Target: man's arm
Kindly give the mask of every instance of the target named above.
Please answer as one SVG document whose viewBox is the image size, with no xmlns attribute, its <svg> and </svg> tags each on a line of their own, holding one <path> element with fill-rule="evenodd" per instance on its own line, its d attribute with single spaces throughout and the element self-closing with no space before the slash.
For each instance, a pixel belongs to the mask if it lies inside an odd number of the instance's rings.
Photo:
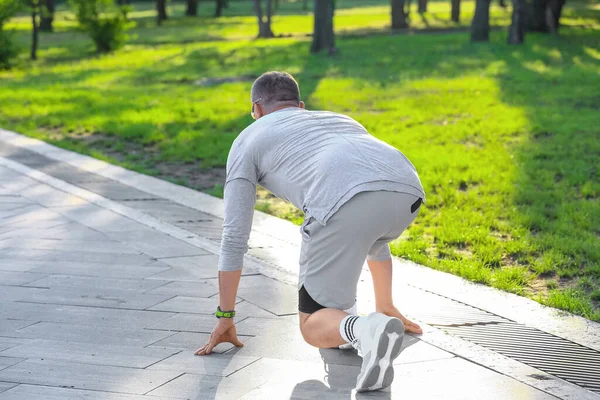
<svg viewBox="0 0 600 400">
<path fill-rule="evenodd" d="M 224 194 L 225 214 L 219 264 L 219 294 L 221 310 L 226 311 L 234 310 L 235 300 L 243 266 L 243 258 L 248 249 L 248 243 L 256 199 L 256 188 L 251 182 L 245 179 L 236 179 L 227 183 Z"/>
<path fill-rule="evenodd" d="M 254 184 L 245 179 L 235 179 L 226 184 L 224 197 L 225 203 L 225 216 L 223 226 L 223 233 L 219 263 L 219 306 L 222 311 L 231 311 L 235 310 L 236 297 L 242 271 L 244 254 L 248 251 L 248 242 L 252 224 L 252 220 L 256 198 L 256 189 Z M 208 355 L 216 345 L 223 342 L 229 342 L 239 347 L 243 344 L 238 340 L 233 319 L 229 318 L 220 318 L 209 339 L 208 343 L 196 351 L 197 355 Z"/>
</svg>

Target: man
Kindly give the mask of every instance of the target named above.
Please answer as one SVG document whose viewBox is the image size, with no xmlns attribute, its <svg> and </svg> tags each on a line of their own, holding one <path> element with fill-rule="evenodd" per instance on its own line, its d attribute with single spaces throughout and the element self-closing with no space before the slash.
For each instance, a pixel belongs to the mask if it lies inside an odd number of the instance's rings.
<svg viewBox="0 0 600 400">
<path fill-rule="evenodd" d="M 304 211 L 305 220 L 301 228 L 302 239 L 299 282 L 299 318 L 302 335 L 309 344 L 321 348 L 329 348 L 351 343 L 364 357 L 356 387 L 358 391 L 377 390 L 390 386 L 393 378 L 393 361 L 400 352 L 404 331 L 422 333 L 419 326 L 403 317 L 392 302 L 392 262 L 388 243 L 398 237 L 413 221 L 424 198 L 424 192 L 414 167 L 401 152 L 370 135 L 361 124 L 346 116 L 329 112 L 305 110 L 296 81 L 286 72 L 268 72 L 259 77 L 252 86 L 252 116 L 257 120 L 242 132 L 233 144 L 228 158 L 225 191 L 225 214 L 219 266 L 219 283 L 220 305 L 217 310 L 218 322 L 207 344 L 196 351 L 197 356 L 209 354 L 218 343 L 229 342 L 241 347 L 233 321 L 236 296 L 251 227 L 257 184 Z M 373 278 L 377 312 L 366 317 L 351 315 L 344 311 L 351 308 L 355 302 L 357 282 L 366 258 Z"/>
</svg>

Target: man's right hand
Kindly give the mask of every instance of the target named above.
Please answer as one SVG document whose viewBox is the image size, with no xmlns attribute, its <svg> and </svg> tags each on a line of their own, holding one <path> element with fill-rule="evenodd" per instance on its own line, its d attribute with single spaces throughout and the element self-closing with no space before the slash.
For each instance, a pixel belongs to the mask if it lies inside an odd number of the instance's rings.
<svg viewBox="0 0 600 400">
<path fill-rule="evenodd" d="M 227 342 L 232 344 L 237 347 L 242 347 L 243 343 L 238 339 L 234 321 L 230 318 L 220 318 L 207 343 L 196 351 L 194 354 L 202 356 L 210 354 L 215 346 L 221 343 Z"/>
<path fill-rule="evenodd" d="M 400 319 L 403 323 L 405 327 L 406 332 L 416 334 L 422 334 L 423 332 L 420 326 L 404 317 L 394 305 L 390 307 L 385 309 L 379 310 L 375 310 L 388 316 L 393 317 Z"/>
</svg>

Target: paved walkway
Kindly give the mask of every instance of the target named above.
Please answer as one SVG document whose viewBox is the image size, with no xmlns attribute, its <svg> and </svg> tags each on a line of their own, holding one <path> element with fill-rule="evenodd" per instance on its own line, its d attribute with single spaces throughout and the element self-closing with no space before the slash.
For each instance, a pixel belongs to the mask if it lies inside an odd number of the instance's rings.
<svg viewBox="0 0 600 400">
<path fill-rule="evenodd" d="M 407 336 L 396 366 L 396 377 L 390 392 L 361 395 L 353 391 L 361 360 L 353 351 L 319 350 L 305 344 L 297 327 L 296 290 L 292 284 L 297 254 L 296 228 L 257 213 L 250 254 L 239 291 L 237 327 L 245 346 L 239 350 L 223 344 L 209 357 L 195 357 L 192 352 L 205 342 L 216 321 L 212 315 L 217 305 L 217 259 L 222 209 L 218 200 L 30 140 L 0 131 L 0 399 L 301 399 L 400 398 L 489 399 L 600 399 L 593 391 L 600 358 L 600 327 L 581 318 L 559 315 L 528 300 L 463 282 L 458 278 L 399 261 L 394 285 L 402 310 L 425 324 L 423 337 Z M 359 289 L 359 311 L 367 313 L 374 307 L 368 274 L 364 274 Z M 573 355 L 570 368 L 580 365 L 584 375 L 574 376 L 556 362 L 566 355 Z M 525 346 L 515 344 L 514 337 L 524 337 Z"/>
</svg>

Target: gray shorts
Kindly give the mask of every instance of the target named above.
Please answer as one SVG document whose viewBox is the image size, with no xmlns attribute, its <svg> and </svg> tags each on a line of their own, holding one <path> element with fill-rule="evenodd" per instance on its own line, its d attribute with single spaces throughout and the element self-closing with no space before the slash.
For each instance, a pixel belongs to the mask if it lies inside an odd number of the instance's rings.
<svg viewBox="0 0 600 400">
<path fill-rule="evenodd" d="M 410 194 L 384 191 L 360 192 L 342 206 L 327 222 L 325 227 L 312 218 L 305 220 L 301 228 L 302 238 L 300 261 L 299 290 L 303 287 L 311 298 L 322 306 L 344 310 L 353 306 L 355 302 L 357 285 L 365 259 L 380 261 L 392 259 L 388 243 L 397 238 L 414 220 L 418 214 L 419 198 Z"/>
</svg>

